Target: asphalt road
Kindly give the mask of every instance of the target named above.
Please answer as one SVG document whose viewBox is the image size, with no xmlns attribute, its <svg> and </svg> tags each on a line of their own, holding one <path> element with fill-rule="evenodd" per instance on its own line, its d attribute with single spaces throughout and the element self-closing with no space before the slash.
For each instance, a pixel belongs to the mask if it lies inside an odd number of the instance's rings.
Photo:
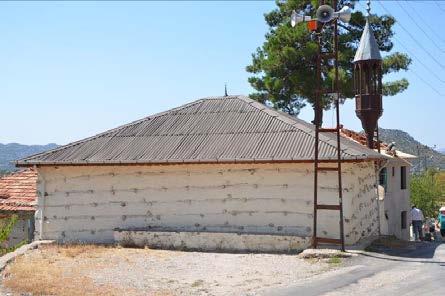
<svg viewBox="0 0 445 296">
<path fill-rule="evenodd" d="M 337 270 L 320 275 L 292 286 L 276 290 L 268 291 L 264 294 L 273 296 L 318 295 L 334 296 L 339 295 L 404 295 L 445 295 L 445 244 L 430 243 L 415 250 L 403 251 L 404 252 L 391 251 L 389 255 L 373 253 L 364 253 L 354 258 L 344 267 Z"/>
</svg>

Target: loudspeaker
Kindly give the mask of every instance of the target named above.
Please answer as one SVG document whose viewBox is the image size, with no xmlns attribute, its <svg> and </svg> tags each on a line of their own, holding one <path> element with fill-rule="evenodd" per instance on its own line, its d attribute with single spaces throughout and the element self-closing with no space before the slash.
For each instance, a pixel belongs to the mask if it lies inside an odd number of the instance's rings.
<svg viewBox="0 0 445 296">
<path fill-rule="evenodd" d="M 318 21 L 324 23 L 328 22 L 332 20 L 334 16 L 334 12 L 333 8 L 328 5 L 322 5 L 317 9 L 316 16 Z"/>
<path fill-rule="evenodd" d="M 308 21 L 312 19 L 311 18 L 310 16 L 305 16 L 301 14 L 298 14 L 295 10 L 292 12 L 291 19 L 291 26 L 294 27 L 299 23 L 304 21 Z"/>
<path fill-rule="evenodd" d="M 350 21 L 351 17 L 352 9 L 349 7 L 348 6 L 344 6 L 340 11 L 336 12 L 334 12 L 334 17 L 338 18 L 339 19 L 343 22 L 347 23 Z"/>
</svg>

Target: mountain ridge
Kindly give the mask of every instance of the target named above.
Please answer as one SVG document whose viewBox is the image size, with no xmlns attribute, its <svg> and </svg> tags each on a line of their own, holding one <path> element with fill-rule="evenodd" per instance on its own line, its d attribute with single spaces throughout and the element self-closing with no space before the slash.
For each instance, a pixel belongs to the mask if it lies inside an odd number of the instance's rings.
<svg viewBox="0 0 445 296">
<path fill-rule="evenodd" d="M 384 142 L 389 143 L 395 142 L 395 149 L 410 154 L 417 156 L 417 158 L 409 161 L 413 164 L 413 171 L 421 171 L 427 168 L 438 168 L 445 171 L 445 155 L 439 152 L 428 146 L 421 143 L 415 139 L 408 133 L 402 130 L 396 129 L 389 129 L 379 128 L 379 134 L 380 140 Z"/>
<path fill-rule="evenodd" d="M 52 143 L 47 144 L 43 145 L 28 145 L 16 143 L 10 143 L 4 144 L 0 143 L 0 172 L 11 172 L 17 169 L 12 162 L 18 159 L 22 158 L 38 153 L 59 147 L 59 145 Z"/>
</svg>

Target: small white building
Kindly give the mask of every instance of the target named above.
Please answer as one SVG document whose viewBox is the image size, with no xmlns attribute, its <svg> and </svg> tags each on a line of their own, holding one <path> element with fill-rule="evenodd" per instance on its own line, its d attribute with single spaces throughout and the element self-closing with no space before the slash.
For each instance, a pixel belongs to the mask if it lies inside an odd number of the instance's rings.
<svg viewBox="0 0 445 296">
<path fill-rule="evenodd" d="M 409 160 L 417 157 L 394 149 L 397 147 L 391 147 L 384 143 L 380 143 L 381 154 L 387 157 L 379 163 L 380 168 L 378 177 L 379 213 L 380 226 L 379 233 L 382 235 L 387 235 L 394 236 L 403 240 L 409 240 L 410 236 L 409 213 L 411 208 L 410 201 L 410 192 L 409 188 L 410 178 L 410 169 L 412 165 Z M 359 134 L 349 130 L 343 129 L 342 131 L 343 135 L 363 145 L 366 145 L 366 138 L 363 134 Z"/>
<path fill-rule="evenodd" d="M 411 164 L 406 159 L 413 158 L 408 155 L 403 155 L 407 158 L 402 158 L 402 153 L 397 153 L 401 156 L 394 155 L 391 159 L 386 162 L 384 167 L 380 170 L 379 179 L 379 189 L 380 219 L 380 232 L 384 235 L 392 235 L 403 240 L 410 240 L 410 228 L 409 221 L 410 203 L 409 178 Z"/>
<path fill-rule="evenodd" d="M 202 99 L 168 111 L 151 116 L 83 140 L 17 161 L 17 166 L 35 166 L 38 173 L 38 209 L 36 213 L 36 232 L 39 239 L 53 239 L 62 242 L 83 242 L 144 244 L 154 247 L 220 250 L 281 251 L 297 251 L 308 247 L 311 241 L 313 217 L 313 160 L 314 126 L 301 120 L 271 109 L 259 103 L 242 96 L 227 96 Z M 345 238 L 347 244 L 353 244 L 361 239 L 379 235 L 378 177 L 381 166 L 390 162 L 395 158 L 380 154 L 346 137 L 342 137 L 342 142 Z M 320 173 L 319 202 L 326 204 L 338 204 L 336 172 Z M 318 234 L 324 237 L 339 238 L 339 222 L 338 211 L 326 211 L 318 216 Z M 336 139 L 334 134 L 321 134 L 320 157 L 327 165 L 336 161 Z M 388 232 L 399 227 L 401 220 L 392 221 L 392 199 L 385 197 L 383 208 L 388 210 Z M 399 210 L 408 207 L 408 191 L 399 202 L 395 201 Z"/>
</svg>

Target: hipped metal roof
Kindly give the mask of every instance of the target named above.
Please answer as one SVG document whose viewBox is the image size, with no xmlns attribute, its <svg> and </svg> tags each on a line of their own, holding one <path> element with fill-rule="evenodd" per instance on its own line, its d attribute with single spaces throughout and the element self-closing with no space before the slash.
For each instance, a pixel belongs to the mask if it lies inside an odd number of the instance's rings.
<svg viewBox="0 0 445 296">
<path fill-rule="evenodd" d="M 373 33 L 368 21 L 367 19 L 360 41 L 359 46 L 355 55 L 353 62 L 356 62 L 368 60 L 382 60 L 380 53 L 379 47 Z"/>
<path fill-rule="evenodd" d="M 147 117 L 83 140 L 79 141 L 42 153 L 22 159 L 15 163 L 19 166 L 42 165 L 128 164 L 184 163 L 255 162 L 286 162 L 311 161 L 314 157 L 314 126 L 299 119 L 269 108 L 244 96 L 226 96 L 201 99 L 174 109 Z M 342 159 L 349 160 L 379 159 L 384 157 L 376 152 L 348 139 L 342 137 Z M 336 159 L 336 136 L 332 134 L 320 134 L 319 159 L 327 161 Z"/>
</svg>

